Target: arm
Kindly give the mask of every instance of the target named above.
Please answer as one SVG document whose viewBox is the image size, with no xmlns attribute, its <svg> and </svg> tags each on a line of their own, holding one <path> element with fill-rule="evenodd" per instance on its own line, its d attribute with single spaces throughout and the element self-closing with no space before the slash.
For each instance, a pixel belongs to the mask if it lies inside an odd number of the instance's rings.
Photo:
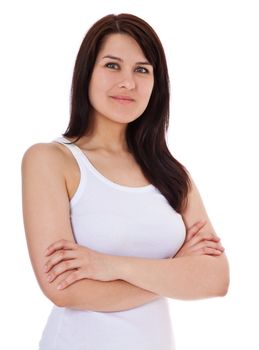
<svg viewBox="0 0 259 350">
<path fill-rule="evenodd" d="M 33 268 L 39 284 L 44 294 L 56 305 L 96 311 L 119 311 L 128 309 L 142 305 L 158 298 L 159 296 L 151 292 L 132 285 L 127 282 L 118 280 L 106 282 L 87 279 L 79 281 L 70 286 L 64 290 L 58 290 L 57 286 L 64 277 L 71 272 L 66 272 L 51 283 L 48 283 L 44 269 L 45 258 L 44 253 L 47 247 L 56 240 L 62 239 L 66 239 L 74 242 L 70 220 L 70 214 L 69 199 L 67 193 L 65 178 L 65 168 L 67 165 L 67 157 L 56 144 L 38 144 L 31 147 L 25 154 L 22 161 L 22 191 L 24 224 L 28 248 Z"/>
<path fill-rule="evenodd" d="M 135 285 L 166 297 L 180 299 L 196 299 L 223 296 L 227 293 L 229 282 L 229 269 L 226 256 L 224 253 L 219 256 L 201 255 L 203 256 L 188 256 L 171 259 L 147 259 L 127 257 L 114 257 L 110 256 L 110 262 L 116 271 L 116 276 Z M 200 232 L 217 234 L 216 233 L 209 219 L 197 188 L 191 178 L 192 186 L 188 196 L 188 204 L 185 210 L 182 214 L 183 219 L 188 230 L 194 223 L 200 220 L 205 220 L 207 224 L 202 227 Z"/>
<path fill-rule="evenodd" d="M 185 257 L 170 259 L 153 259 L 110 256 L 111 262 L 116 270 L 117 276 L 137 286 L 151 291 L 165 297 L 186 300 L 190 300 L 221 296 L 225 295 L 227 291 L 228 279 L 226 271 L 227 267 L 226 256 L 223 254 L 217 257 L 205 255 L 199 256 Z"/>
<path fill-rule="evenodd" d="M 125 281 L 120 280 L 110 281 L 99 281 L 87 279 L 82 280 L 78 281 L 63 290 L 59 291 L 60 296 L 58 306 L 82 310 L 89 310 L 99 312 L 114 312 L 127 310 L 138 307 L 162 297 L 154 293 L 133 285 Z M 55 283 L 56 287 L 59 283 Z"/>
</svg>

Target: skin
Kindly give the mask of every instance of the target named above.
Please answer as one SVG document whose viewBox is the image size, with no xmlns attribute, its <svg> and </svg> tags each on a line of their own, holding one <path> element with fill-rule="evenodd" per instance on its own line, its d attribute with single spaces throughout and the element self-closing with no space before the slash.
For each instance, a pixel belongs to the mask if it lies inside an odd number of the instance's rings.
<svg viewBox="0 0 259 350">
<path fill-rule="evenodd" d="M 75 243 L 69 218 L 70 211 L 69 202 L 77 189 L 80 178 L 80 172 L 77 164 L 70 152 L 62 145 L 55 143 L 33 145 L 25 153 L 22 163 L 23 201 L 24 223 L 29 252 L 36 277 L 44 294 L 57 305 L 82 309 L 101 311 L 114 311 L 123 310 L 142 305 L 157 298 L 162 295 L 174 298 L 191 299 L 225 295 L 229 281 L 228 263 L 219 239 L 210 221 L 197 188 L 192 178 L 192 189 L 188 196 L 188 206 L 182 215 L 187 231 L 186 242 L 173 259 L 143 259 L 113 256 L 99 253 L 88 248 L 80 246 Z M 153 70 L 136 41 L 127 35 L 114 34 L 108 36 L 97 57 L 89 87 L 89 97 L 92 107 L 94 126 L 91 133 L 82 137 L 76 144 L 83 150 L 99 172 L 112 181 L 124 185 L 134 187 L 144 186 L 148 183 L 132 155 L 128 152 L 125 137 L 127 123 L 139 117 L 147 106 L 152 90 L 154 82 Z M 133 102 L 118 101 L 111 98 L 118 95 L 132 96 Z M 103 58 L 104 56 L 112 56 L 120 59 Z M 151 278 L 150 271 L 156 272 Z M 203 280 L 211 282 L 204 285 Z M 136 62 L 147 62 L 140 65 Z"/>
<path fill-rule="evenodd" d="M 83 143 L 87 142 L 88 146 L 92 145 L 116 152 L 127 151 L 127 146 L 125 140 L 125 130 L 128 123 L 134 121 L 143 113 L 147 106 L 150 98 L 154 83 L 153 69 L 150 64 L 137 64 L 137 62 L 148 62 L 139 46 L 134 39 L 127 35 L 116 34 L 108 36 L 97 57 L 89 87 L 89 99 L 93 109 L 92 113 L 95 124 L 94 129 L 94 135 L 87 139 L 82 140 Z M 135 100 L 129 103 L 124 103 L 115 100 L 110 96 L 127 95 Z M 120 59 L 108 58 L 107 56 L 116 57 Z"/>
</svg>

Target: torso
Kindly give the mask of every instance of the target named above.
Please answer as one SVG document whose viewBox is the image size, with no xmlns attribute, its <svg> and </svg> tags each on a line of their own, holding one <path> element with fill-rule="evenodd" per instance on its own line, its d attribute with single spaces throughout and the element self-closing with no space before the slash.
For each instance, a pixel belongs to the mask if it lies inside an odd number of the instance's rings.
<svg viewBox="0 0 259 350">
<path fill-rule="evenodd" d="M 87 157 L 94 167 L 105 177 L 113 182 L 124 186 L 135 187 L 141 187 L 151 184 L 145 177 L 140 167 L 130 153 L 125 153 L 118 155 L 109 153 L 106 151 L 94 150 L 87 147 L 88 144 L 80 145 L 76 143 L 87 156 Z M 55 143 L 58 148 L 62 151 L 66 159 L 64 173 L 68 196 L 70 200 L 76 191 L 80 181 L 80 171 L 75 159 L 69 150 L 61 144 Z"/>
</svg>

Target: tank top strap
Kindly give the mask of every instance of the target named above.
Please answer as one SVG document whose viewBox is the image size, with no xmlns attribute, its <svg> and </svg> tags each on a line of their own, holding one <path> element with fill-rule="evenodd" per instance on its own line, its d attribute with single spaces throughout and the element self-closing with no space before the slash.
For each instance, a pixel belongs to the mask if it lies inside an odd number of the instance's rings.
<svg viewBox="0 0 259 350">
<path fill-rule="evenodd" d="M 80 171 L 80 181 L 77 189 L 75 193 L 70 202 L 74 205 L 78 200 L 81 196 L 86 186 L 88 179 L 87 169 L 85 165 L 84 155 L 83 155 L 81 151 L 76 145 L 72 143 L 67 139 L 61 136 L 54 139 L 52 142 L 57 142 L 64 145 L 66 147 L 70 150 L 76 161 L 79 167 Z"/>
<path fill-rule="evenodd" d="M 76 160 L 80 168 L 80 171 L 84 166 L 84 157 L 81 151 L 75 144 L 72 143 L 71 144 L 69 140 L 63 137 L 57 137 L 57 138 L 52 141 L 54 141 L 62 144 L 68 148 L 71 152 Z"/>
</svg>

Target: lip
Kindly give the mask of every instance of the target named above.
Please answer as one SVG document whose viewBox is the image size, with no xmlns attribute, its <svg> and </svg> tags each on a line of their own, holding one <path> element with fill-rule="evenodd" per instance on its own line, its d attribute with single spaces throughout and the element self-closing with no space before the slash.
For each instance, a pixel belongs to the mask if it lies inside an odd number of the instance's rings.
<svg viewBox="0 0 259 350">
<path fill-rule="evenodd" d="M 112 98 L 120 101 L 126 101 L 131 102 L 129 101 L 133 101 L 135 100 L 128 96 L 118 95 L 116 96 L 111 96 Z"/>
</svg>

